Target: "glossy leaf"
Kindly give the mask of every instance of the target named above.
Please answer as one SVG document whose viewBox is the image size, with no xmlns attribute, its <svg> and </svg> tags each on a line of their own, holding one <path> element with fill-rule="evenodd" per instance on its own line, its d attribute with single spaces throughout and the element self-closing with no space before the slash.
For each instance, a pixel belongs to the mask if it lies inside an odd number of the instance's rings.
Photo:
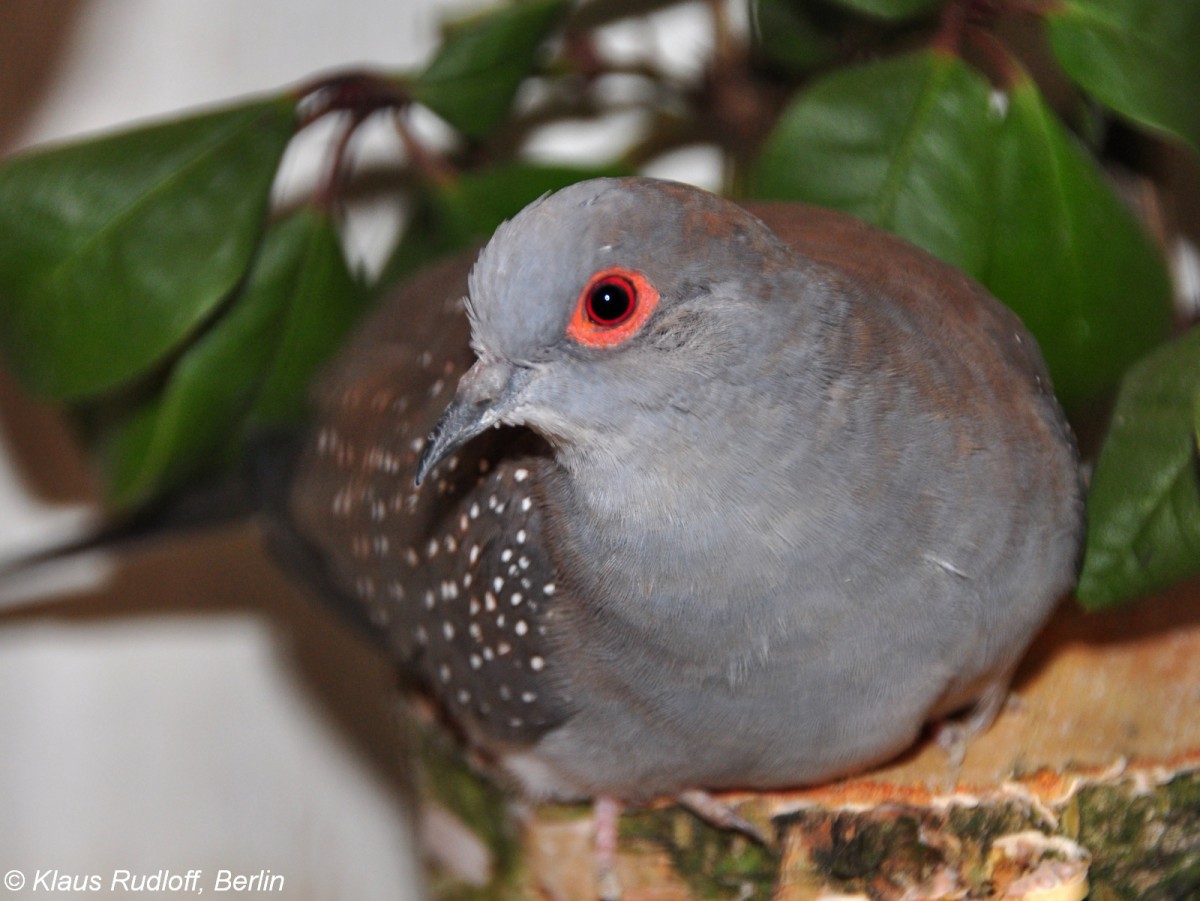
<svg viewBox="0 0 1200 901">
<path fill-rule="evenodd" d="M 1171 288 L 1163 257 L 1077 140 L 1061 125 L 1028 78 L 1014 86 L 996 144 L 992 236 L 986 263 L 975 275 L 1018 314 L 1038 338 L 1060 398 L 1069 407 L 1100 398 L 1115 387 L 1124 370 L 1164 338 L 1171 320 Z"/>
<path fill-rule="evenodd" d="M 1087 548 L 1077 596 L 1087 607 L 1098 608 L 1158 590 L 1200 571 L 1200 459 L 1197 452 L 1195 402 L 1200 390 L 1200 327 L 1162 347 L 1131 369 L 1121 388 L 1110 430 L 1096 465 L 1090 494 Z"/>
<path fill-rule="evenodd" d="M 945 4 L 946 0 L 834 0 L 837 4 L 857 12 L 889 20 L 901 20 L 914 18 L 921 15 L 928 14 Z"/>
<path fill-rule="evenodd" d="M 1060 0 L 1046 17 L 1051 45 L 1064 70 L 1085 89 L 1114 110 L 1138 123 L 1174 134 L 1200 152 L 1200 105 L 1195 97 L 1200 86 L 1200 4 L 1194 0 Z"/>
<path fill-rule="evenodd" d="M 468 137 L 479 138 L 490 132 L 505 117 L 521 81 L 532 71 L 540 47 L 568 8 L 566 0 L 520 0 L 469 20 L 450 30 L 437 54 L 426 69 L 409 84 L 414 97 Z"/>
<path fill-rule="evenodd" d="M 159 393 L 111 430 L 102 445 L 109 503 L 118 508 L 134 506 L 158 492 L 224 458 L 236 449 L 238 431 L 278 345 L 278 336 L 288 300 L 287 288 L 305 245 L 303 231 L 293 218 L 270 228 L 255 259 L 247 283 L 230 304 L 229 309 L 179 358 Z"/>
<path fill-rule="evenodd" d="M 290 280 L 285 287 L 289 301 L 278 347 L 262 385 L 251 414 L 252 427 L 274 426 L 298 420 L 305 413 L 308 387 L 316 372 L 338 347 L 347 332 L 367 306 L 369 294 L 365 285 L 348 267 L 335 226 L 328 216 L 316 210 L 308 209 L 297 212 L 295 228 L 304 236 L 299 265 L 293 267 Z"/>
<path fill-rule="evenodd" d="M 345 267 L 337 265 L 336 235 L 326 217 L 305 209 L 272 226 L 254 260 L 249 277 L 228 308 L 173 366 L 160 392 L 132 412 L 105 436 L 101 455 L 105 465 L 108 500 L 116 509 L 136 506 L 198 474 L 211 471 L 235 459 L 250 432 L 262 425 L 280 423 L 299 410 L 314 363 L 319 363 L 360 310 L 362 293 L 354 283 L 347 289 Z"/>
<path fill-rule="evenodd" d="M 936 52 L 922 52 L 837 72 L 814 84 L 786 110 L 763 149 L 755 177 L 754 194 L 763 199 L 794 199 L 840 209 L 894 232 L 967 271 L 978 271 L 987 251 L 989 210 L 986 186 L 998 119 L 990 109 L 988 83 L 959 58 Z"/>
<path fill-rule="evenodd" d="M 105 392 L 149 369 L 182 343 L 241 279 L 259 238 L 276 167 L 293 131 L 292 103 L 271 99 L 28 154 L 0 164 L 0 231 L 7 245 L 0 257 L 0 347 L 13 370 L 32 390 L 57 398 L 81 398 Z"/>
</svg>

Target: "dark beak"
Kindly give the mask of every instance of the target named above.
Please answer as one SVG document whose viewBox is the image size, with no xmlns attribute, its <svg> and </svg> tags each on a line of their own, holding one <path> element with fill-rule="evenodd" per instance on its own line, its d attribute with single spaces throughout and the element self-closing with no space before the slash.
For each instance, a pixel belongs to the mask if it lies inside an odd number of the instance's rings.
<svg viewBox="0 0 1200 901">
<path fill-rule="evenodd" d="M 429 472 L 446 457 L 488 428 L 501 422 L 504 415 L 513 408 L 533 373 L 532 369 L 501 361 L 486 361 L 479 360 L 461 378 L 455 397 L 434 426 L 428 437 L 418 465 L 415 480 L 419 486 Z"/>
</svg>

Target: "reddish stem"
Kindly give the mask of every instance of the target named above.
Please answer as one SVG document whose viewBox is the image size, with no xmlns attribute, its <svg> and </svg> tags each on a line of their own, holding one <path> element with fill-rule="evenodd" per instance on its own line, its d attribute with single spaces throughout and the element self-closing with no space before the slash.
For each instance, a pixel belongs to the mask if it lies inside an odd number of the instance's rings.
<svg viewBox="0 0 1200 901">
<path fill-rule="evenodd" d="M 403 86 L 394 81 L 366 72 L 350 72 L 321 78 L 303 85 L 292 92 L 300 104 L 300 128 L 304 127 L 332 112 L 352 112 L 356 117 L 356 125 L 371 113 L 383 108 L 403 108 L 411 102 L 411 98 Z"/>
<path fill-rule="evenodd" d="M 404 119 L 401 112 L 397 111 L 394 120 L 395 127 L 408 155 L 410 161 L 417 171 L 434 183 L 441 186 L 452 184 L 458 178 L 458 172 L 449 162 L 440 155 L 430 152 L 412 133 Z"/>
<path fill-rule="evenodd" d="M 992 70 L 993 80 L 996 86 L 1007 91 L 1021 81 L 1025 80 L 1028 76 L 1024 69 L 997 37 L 989 31 L 977 28 L 970 28 L 965 32 L 973 45 L 983 54 Z"/>
<path fill-rule="evenodd" d="M 319 209 L 332 212 L 338 203 L 349 175 L 349 145 L 358 128 L 369 113 L 354 112 L 341 130 L 336 143 L 329 154 L 326 173 L 323 180 L 316 190 L 312 201 Z"/>
<path fill-rule="evenodd" d="M 1061 11 L 1066 4 L 1062 0 L 1000 0 L 1000 4 L 1004 12 L 1042 17 Z"/>
<path fill-rule="evenodd" d="M 931 45 L 933 50 L 954 56 L 960 55 L 961 44 L 970 13 L 976 5 L 975 0 L 955 0 L 944 8 L 937 31 Z"/>
<path fill-rule="evenodd" d="M 333 210 L 340 199 L 350 172 L 350 144 L 362 123 L 377 111 L 388 109 L 394 111 L 397 130 L 413 165 L 423 176 L 439 184 L 444 184 L 454 179 L 457 173 L 447 162 L 424 147 L 409 131 L 402 120 L 402 113 L 413 100 L 402 83 L 368 72 L 347 72 L 320 78 L 296 88 L 292 93 L 299 104 L 299 127 L 303 129 L 324 116 L 334 113 L 343 113 L 348 117 L 329 153 L 329 161 L 325 175 L 313 198 L 313 203 L 323 210 Z"/>
<path fill-rule="evenodd" d="M 564 35 L 564 44 L 562 56 L 569 61 L 576 73 L 589 84 L 605 73 L 606 63 L 597 50 L 592 32 L 568 32 Z"/>
</svg>

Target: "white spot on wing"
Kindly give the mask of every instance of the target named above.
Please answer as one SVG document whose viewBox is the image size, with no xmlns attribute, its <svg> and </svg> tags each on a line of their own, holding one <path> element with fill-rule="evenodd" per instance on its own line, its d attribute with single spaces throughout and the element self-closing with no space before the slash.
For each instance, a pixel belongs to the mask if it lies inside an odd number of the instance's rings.
<svg viewBox="0 0 1200 901">
<path fill-rule="evenodd" d="M 965 579 L 971 579 L 970 575 L 949 561 L 929 553 L 927 553 L 922 556 L 925 561 L 931 563 L 949 573 L 957 577 Z"/>
</svg>

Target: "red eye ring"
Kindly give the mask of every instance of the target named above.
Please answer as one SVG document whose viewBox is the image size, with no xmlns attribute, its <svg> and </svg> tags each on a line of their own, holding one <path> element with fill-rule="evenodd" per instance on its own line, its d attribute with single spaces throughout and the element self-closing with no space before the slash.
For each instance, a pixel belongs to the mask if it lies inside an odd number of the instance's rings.
<svg viewBox="0 0 1200 901">
<path fill-rule="evenodd" d="M 621 343 L 637 332 L 649 316 L 659 299 L 658 293 L 647 279 L 639 273 L 618 267 L 600 271 L 593 275 L 581 293 L 567 330 L 569 336 L 580 344 L 595 347 L 610 347 Z"/>
</svg>

